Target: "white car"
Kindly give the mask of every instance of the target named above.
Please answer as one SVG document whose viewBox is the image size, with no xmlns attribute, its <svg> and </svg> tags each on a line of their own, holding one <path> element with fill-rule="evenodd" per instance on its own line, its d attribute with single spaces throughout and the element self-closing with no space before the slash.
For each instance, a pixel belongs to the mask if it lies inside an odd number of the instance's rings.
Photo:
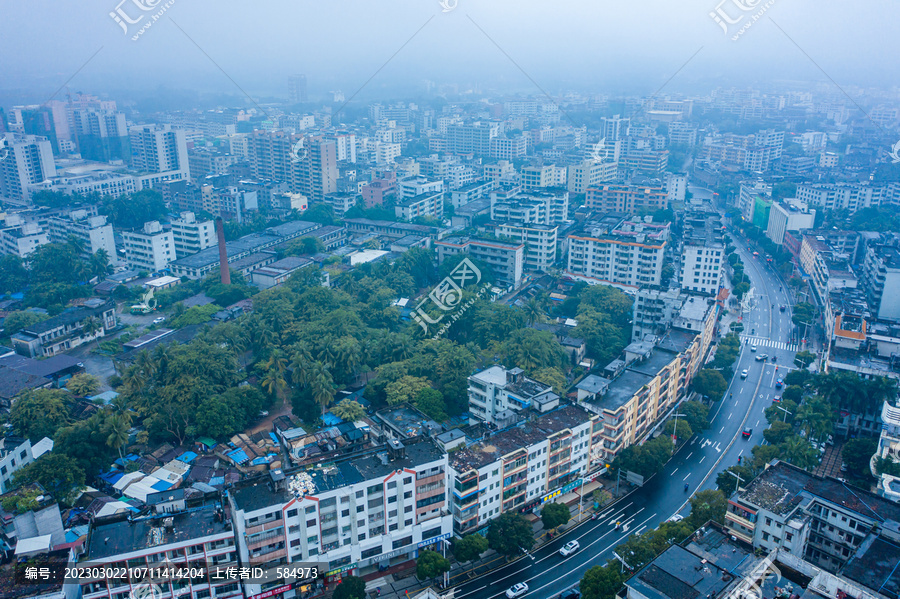
<svg viewBox="0 0 900 599">
<path fill-rule="evenodd" d="M 520 597 L 524 595 L 528 592 L 529 588 L 526 583 L 518 583 L 506 590 L 506 597 L 509 599 L 514 599 Z"/>
<path fill-rule="evenodd" d="M 756 352 L 758 348 L 757 347 L 756 345 L 752 345 L 750 349 L 751 349 L 751 352 Z"/>
<path fill-rule="evenodd" d="M 572 540 L 565 544 L 559 551 L 560 555 L 564 557 L 568 557 L 574 553 L 580 548 L 580 544 L 576 540 Z"/>
<path fill-rule="evenodd" d="M 161 316 L 154 319 L 153 319 L 152 323 L 155 324 L 159 324 L 165 321 L 166 320 L 164 316 Z"/>
<path fill-rule="evenodd" d="M 668 519 L 667 522 L 671 522 L 676 523 L 681 521 L 685 518 L 680 514 L 675 514 Z"/>
<path fill-rule="evenodd" d="M 748 376 L 748 370 L 744 369 L 741 373 L 741 377 L 742 379 L 746 379 Z"/>
</svg>

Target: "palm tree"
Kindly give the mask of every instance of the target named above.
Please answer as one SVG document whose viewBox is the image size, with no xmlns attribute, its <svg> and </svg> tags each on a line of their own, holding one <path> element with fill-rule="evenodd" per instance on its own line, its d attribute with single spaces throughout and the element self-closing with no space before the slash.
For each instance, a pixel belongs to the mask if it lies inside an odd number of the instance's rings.
<svg viewBox="0 0 900 599">
<path fill-rule="evenodd" d="M 95 317 L 91 316 L 84 321 L 81 328 L 82 338 L 92 338 L 99 331 L 103 330 L 103 324 Z"/>
<path fill-rule="evenodd" d="M 274 395 L 280 399 L 282 407 L 286 400 L 285 390 L 289 387 L 285 375 L 288 365 L 288 361 L 279 349 L 275 349 L 271 353 L 268 359 L 263 365 L 265 374 L 260 384 L 269 394 Z"/>
<path fill-rule="evenodd" d="M 543 322 L 545 316 L 540 301 L 537 296 L 530 298 L 523 308 L 524 309 L 526 321 L 528 325 L 534 324 L 536 322 Z"/>
<path fill-rule="evenodd" d="M 817 452 L 810 444 L 807 440 L 799 436 L 793 436 L 788 439 L 783 446 L 783 456 L 786 461 L 800 468 L 810 471 L 815 468 L 818 463 L 818 456 Z"/>
<path fill-rule="evenodd" d="M 309 376 L 308 384 L 313 398 L 322 409 L 323 414 L 328 405 L 332 402 L 334 395 L 334 391 L 333 380 L 331 374 L 325 366 L 320 362 L 315 362 L 312 367 Z"/>
<path fill-rule="evenodd" d="M 124 457 L 122 453 L 122 447 L 127 443 L 129 436 L 129 430 L 130 426 L 125 418 L 119 415 L 115 415 L 110 418 L 106 426 L 107 436 L 106 443 L 109 447 L 114 448 L 118 451 L 119 455 L 123 462 L 124 468 Z"/>
<path fill-rule="evenodd" d="M 113 269 L 109 256 L 105 249 L 100 248 L 98 251 L 91 255 L 89 262 L 89 269 L 92 275 L 98 277 L 103 277 L 112 273 Z"/>
</svg>

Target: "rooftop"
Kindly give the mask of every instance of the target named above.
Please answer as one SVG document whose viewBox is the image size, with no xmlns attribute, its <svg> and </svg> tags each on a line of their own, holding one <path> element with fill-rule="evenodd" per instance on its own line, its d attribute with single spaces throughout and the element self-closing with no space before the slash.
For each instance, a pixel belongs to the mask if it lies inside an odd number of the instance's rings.
<svg viewBox="0 0 900 599">
<path fill-rule="evenodd" d="M 897 599 L 900 594 L 900 546 L 880 536 L 870 535 L 863 542 L 841 571 L 841 575 L 893 599 Z"/>
<path fill-rule="evenodd" d="M 717 595 L 731 583 L 734 577 L 714 564 L 677 545 L 670 547 L 628 581 L 626 585 L 649 599 L 696 599 L 700 597 L 708 597 L 713 594 Z"/>
<path fill-rule="evenodd" d="M 663 347 L 657 347 L 652 352 L 649 358 L 639 362 L 633 362 L 617 377 L 610 382 L 606 393 L 603 397 L 591 403 L 602 410 L 615 411 L 629 401 L 643 386 L 648 384 L 658 375 L 659 371 L 674 360 L 679 353 Z"/>
<path fill-rule="evenodd" d="M 96 521 L 89 535 L 85 553 L 80 561 L 101 561 L 111 557 L 134 552 L 154 553 L 151 548 L 177 543 L 185 543 L 209 536 L 230 533 L 232 524 L 228 521 L 216 521 L 216 505 L 209 504 L 176 514 L 164 514 L 159 517 L 130 520 L 119 519 L 104 523 Z M 163 520 L 168 517 L 173 518 L 174 527 L 168 530 L 164 525 Z"/>
</svg>

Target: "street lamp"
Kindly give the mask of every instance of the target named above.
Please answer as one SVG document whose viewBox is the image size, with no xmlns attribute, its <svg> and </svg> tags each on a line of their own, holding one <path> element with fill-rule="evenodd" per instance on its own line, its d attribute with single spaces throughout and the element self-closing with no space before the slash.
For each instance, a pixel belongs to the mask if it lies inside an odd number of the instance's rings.
<svg viewBox="0 0 900 599">
<path fill-rule="evenodd" d="M 674 454 L 674 450 L 677 443 L 677 423 L 679 417 L 687 417 L 683 414 L 677 413 L 674 415 L 675 419 L 675 423 L 673 429 L 673 443 L 672 454 Z"/>
<path fill-rule="evenodd" d="M 744 481 L 739 475 L 735 473 L 730 470 L 726 470 L 728 473 L 736 478 L 736 484 L 735 493 L 737 493 L 739 489 L 739 483 Z"/>
<path fill-rule="evenodd" d="M 777 408 L 778 409 L 784 412 L 783 421 L 784 422 L 786 422 L 786 415 L 791 414 L 793 413 L 780 406 L 776 406 Z"/>
</svg>

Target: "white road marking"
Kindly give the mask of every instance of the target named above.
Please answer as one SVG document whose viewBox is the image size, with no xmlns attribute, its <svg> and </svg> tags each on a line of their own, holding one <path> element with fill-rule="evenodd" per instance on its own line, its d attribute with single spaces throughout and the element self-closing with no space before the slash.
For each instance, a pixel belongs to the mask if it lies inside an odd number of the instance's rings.
<svg viewBox="0 0 900 599">
<path fill-rule="evenodd" d="M 734 413 L 729 413 L 728 418 L 728 420 L 730 420 L 733 414 Z"/>
<path fill-rule="evenodd" d="M 683 479 L 683 481 L 685 481 L 690 477 L 690 473 L 688 473 Z"/>
<path fill-rule="evenodd" d="M 675 468 L 675 470 L 673 470 L 672 475 L 674 475 L 678 470 L 678 468 Z"/>
<path fill-rule="evenodd" d="M 740 453 L 739 451 L 739 456 L 741 456 L 743 454 L 744 450 L 745 449 L 741 449 Z"/>
<path fill-rule="evenodd" d="M 698 464 L 702 463 L 706 456 L 702 456 Z"/>
<path fill-rule="evenodd" d="M 694 452 L 690 452 L 686 457 L 685 459 L 687 459 L 691 457 L 693 453 Z"/>
<path fill-rule="evenodd" d="M 723 426 L 720 431 L 720 435 L 721 434 L 724 432 L 724 428 L 726 427 Z"/>
</svg>

